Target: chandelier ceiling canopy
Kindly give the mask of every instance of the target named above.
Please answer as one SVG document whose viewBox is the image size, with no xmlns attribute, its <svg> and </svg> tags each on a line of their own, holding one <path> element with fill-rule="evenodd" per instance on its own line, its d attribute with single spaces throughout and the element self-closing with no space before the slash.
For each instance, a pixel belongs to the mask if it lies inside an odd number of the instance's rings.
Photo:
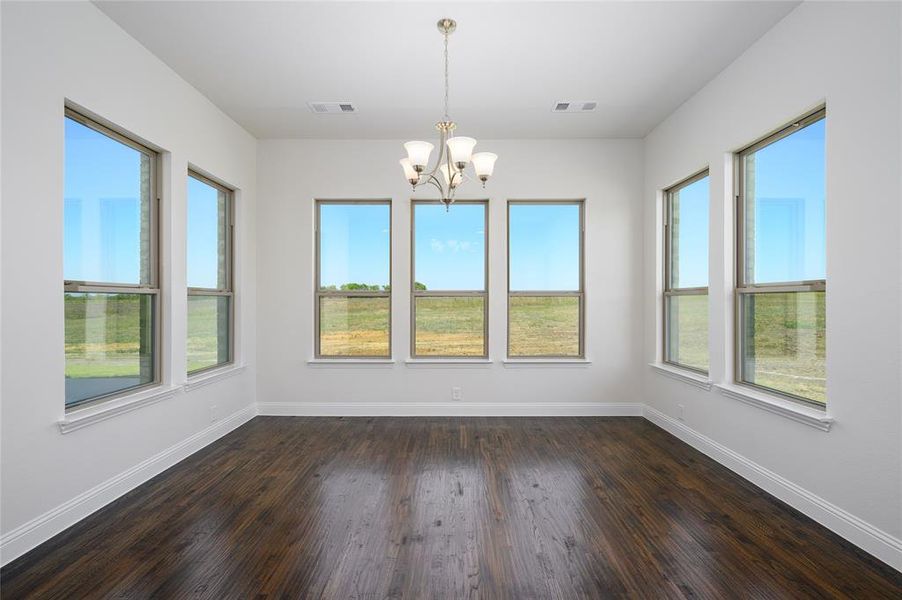
<svg viewBox="0 0 902 600">
<path fill-rule="evenodd" d="M 400 160 L 405 177 L 415 190 L 426 183 L 432 185 L 440 192 L 440 198 L 448 210 L 453 202 L 456 191 L 459 186 L 472 178 L 465 171 L 471 162 L 476 177 L 484 184 L 492 174 L 497 155 L 490 152 L 472 152 L 478 140 L 470 137 L 452 136 L 456 126 L 449 116 L 449 85 L 448 36 L 455 31 L 457 24 L 453 19 L 443 18 L 438 21 L 437 26 L 444 39 L 444 118 L 435 125 L 440 134 L 438 160 L 431 169 L 427 168 L 434 144 L 424 141 L 409 141 L 404 144 L 408 157 Z"/>
</svg>

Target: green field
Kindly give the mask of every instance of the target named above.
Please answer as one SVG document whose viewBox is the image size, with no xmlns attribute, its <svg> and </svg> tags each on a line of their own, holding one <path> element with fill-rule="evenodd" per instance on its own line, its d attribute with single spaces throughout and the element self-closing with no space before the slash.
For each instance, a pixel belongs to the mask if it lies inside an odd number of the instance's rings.
<svg viewBox="0 0 902 600">
<path fill-rule="evenodd" d="M 514 297 L 511 302 L 511 356 L 573 356 L 579 354 L 579 299 L 575 297 Z M 418 297 L 417 301 L 416 322 L 416 354 L 423 356 L 484 356 L 484 300 L 480 297 Z M 388 356 L 388 298 L 322 298 L 320 314 L 321 324 L 320 354 L 326 356 Z"/>
<path fill-rule="evenodd" d="M 745 310 L 754 324 L 746 336 L 746 380 L 767 387 L 819 402 L 826 402 L 825 387 L 826 364 L 825 307 L 825 293 L 821 292 L 756 294 Z"/>
<path fill-rule="evenodd" d="M 750 327 L 746 333 L 746 348 L 745 381 L 818 402 L 825 402 L 825 362 L 826 350 L 825 327 L 825 293 L 777 293 L 757 294 L 749 300 L 745 310 L 749 317 Z M 706 370 L 708 366 L 708 303 L 707 296 L 681 296 L 670 298 L 671 328 L 670 360 L 681 364 Z"/>
<path fill-rule="evenodd" d="M 512 296 L 509 305 L 509 356 L 579 356 L 579 345 L 580 299 L 575 296 L 553 297 L 521 296 Z"/>
<path fill-rule="evenodd" d="M 487 354 L 485 346 L 484 326 L 485 322 L 484 315 L 485 300 L 481 297 L 418 297 L 416 301 L 416 355 L 421 356 L 483 356 Z"/>
<path fill-rule="evenodd" d="M 746 309 L 754 325 L 747 333 L 746 381 L 820 402 L 825 402 L 825 294 L 821 292 L 796 294 L 758 294 Z M 75 378 L 149 377 L 152 369 L 150 316 L 152 312 L 150 297 L 132 294 L 65 294 L 65 339 L 66 377 Z M 546 297 L 516 296 L 510 299 L 510 356 L 570 356 L 579 354 L 579 299 L 575 297 Z M 374 298 L 322 298 L 320 354 L 327 356 L 390 356 L 388 335 L 389 301 L 386 297 Z M 482 297 L 419 297 L 416 319 L 418 356 L 480 356 L 484 353 Z M 192 371 L 224 362 L 228 357 L 228 338 L 216 335 L 228 318 L 227 298 L 193 297 L 188 302 L 188 369 Z M 682 296 L 672 319 L 677 334 L 672 340 L 671 358 L 682 364 L 707 369 L 707 298 L 703 296 Z"/>
<path fill-rule="evenodd" d="M 390 356 L 389 339 L 389 317 L 390 303 L 388 297 L 321 297 L 320 302 L 320 356 Z"/>
<path fill-rule="evenodd" d="M 153 312 L 151 296 L 132 294 L 82 294 L 65 294 L 65 338 L 66 378 L 83 378 L 142 377 L 142 380 L 152 380 L 152 330 L 150 318 Z M 228 298 L 192 296 L 188 302 L 188 369 L 191 371 L 211 366 L 228 359 L 228 338 L 219 340 L 218 322 L 228 323 Z M 142 354 L 142 336 L 145 340 Z"/>
</svg>

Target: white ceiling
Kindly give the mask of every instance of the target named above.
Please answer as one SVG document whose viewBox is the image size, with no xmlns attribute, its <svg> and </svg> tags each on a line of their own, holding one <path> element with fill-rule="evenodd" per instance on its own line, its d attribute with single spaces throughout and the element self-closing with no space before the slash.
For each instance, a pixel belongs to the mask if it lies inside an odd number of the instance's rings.
<svg viewBox="0 0 902 600">
<path fill-rule="evenodd" d="M 794 2 L 402 2 L 96 1 L 101 10 L 258 138 L 422 138 L 442 115 L 442 41 L 434 23 L 445 15 L 458 20 L 458 30 L 450 37 L 451 115 L 459 125 L 458 134 L 484 138 L 641 137 L 679 106 L 798 4 Z M 360 110 L 357 115 L 317 115 L 305 106 L 309 101 L 353 101 Z M 596 100 L 599 104 L 595 113 L 553 114 L 550 107 L 558 100 Z"/>
</svg>

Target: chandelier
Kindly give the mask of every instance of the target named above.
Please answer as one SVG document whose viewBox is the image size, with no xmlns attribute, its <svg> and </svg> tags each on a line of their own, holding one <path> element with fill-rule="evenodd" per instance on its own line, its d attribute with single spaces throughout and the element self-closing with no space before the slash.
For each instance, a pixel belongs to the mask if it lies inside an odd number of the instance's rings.
<svg viewBox="0 0 902 600">
<path fill-rule="evenodd" d="M 438 160 L 434 167 L 427 169 L 430 155 L 435 145 L 425 141 L 409 141 L 404 144 L 408 157 L 400 160 L 405 176 L 414 190 L 425 184 L 432 184 L 439 192 L 441 201 L 448 210 L 453 202 L 456 191 L 464 182 L 471 179 L 465 172 L 466 167 L 472 162 L 474 172 L 484 187 L 487 180 L 492 174 L 497 155 L 489 152 L 472 153 L 478 140 L 470 137 L 456 136 L 450 137 L 457 125 L 449 118 L 448 36 L 455 31 L 457 24 L 453 19 L 442 18 L 436 24 L 444 39 L 444 118 L 435 125 L 440 135 Z"/>
</svg>

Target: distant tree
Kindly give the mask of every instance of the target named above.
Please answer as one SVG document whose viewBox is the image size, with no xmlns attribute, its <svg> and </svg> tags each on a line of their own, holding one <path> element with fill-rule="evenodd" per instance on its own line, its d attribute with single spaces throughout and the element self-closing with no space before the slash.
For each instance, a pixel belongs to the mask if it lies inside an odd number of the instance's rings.
<svg viewBox="0 0 902 600">
<path fill-rule="evenodd" d="M 333 284 L 334 285 L 330 285 L 322 287 L 321 289 L 327 291 L 337 291 L 337 287 Z"/>
<path fill-rule="evenodd" d="M 414 286 L 415 290 L 422 291 L 426 291 L 428 287 L 424 284 L 420 282 L 415 282 Z"/>
<path fill-rule="evenodd" d="M 341 284 L 340 289 L 343 291 L 379 291 L 381 287 L 377 284 L 370 285 L 363 283 L 358 283 L 353 282 L 349 283 Z"/>
<path fill-rule="evenodd" d="M 383 285 L 382 287 L 383 291 L 389 291 L 391 290 L 391 286 L 389 285 Z"/>
</svg>

